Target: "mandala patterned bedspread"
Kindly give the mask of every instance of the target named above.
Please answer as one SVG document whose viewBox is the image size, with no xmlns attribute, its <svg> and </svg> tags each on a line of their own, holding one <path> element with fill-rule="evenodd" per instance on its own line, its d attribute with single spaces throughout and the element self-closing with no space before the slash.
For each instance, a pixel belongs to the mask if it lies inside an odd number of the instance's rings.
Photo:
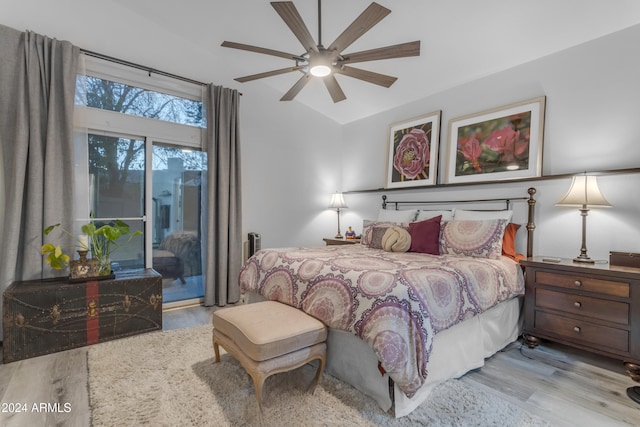
<svg viewBox="0 0 640 427">
<path fill-rule="evenodd" d="M 377 355 L 381 365 L 404 393 L 410 398 L 424 382 L 427 376 L 427 364 L 432 346 L 434 335 L 466 319 L 481 313 L 498 303 L 524 293 L 524 278 L 518 264 L 508 258 L 493 259 L 416 253 L 394 253 L 358 245 L 260 250 L 246 262 L 240 273 L 240 285 L 242 292 L 254 291 L 271 300 L 275 300 L 296 307 L 324 322 L 327 326 L 351 332 L 365 341 Z"/>
</svg>

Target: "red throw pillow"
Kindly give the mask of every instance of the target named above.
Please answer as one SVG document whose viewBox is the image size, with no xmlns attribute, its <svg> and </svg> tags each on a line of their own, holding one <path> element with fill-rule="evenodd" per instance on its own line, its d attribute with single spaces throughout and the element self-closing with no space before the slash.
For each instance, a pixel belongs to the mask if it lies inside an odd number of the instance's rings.
<svg viewBox="0 0 640 427">
<path fill-rule="evenodd" d="M 526 258 L 525 256 L 516 252 L 515 244 L 516 234 L 520 226 L 519 224 L 509 223 L 506 228 L 503 238 L 502 247 L 502 254 L 511 258 L 517 261 Z"/>
<path fill-rule="evenodd" d="M 409 233 L 411 237 L 411 245 L 409 251 L 436 255 L 440 255 L 439 248 L 439 238 L 441 225 L 440 223 L 442 216 L 440 215 L 423 221 L 415 222 L 409 224 Z"/>
</svg>

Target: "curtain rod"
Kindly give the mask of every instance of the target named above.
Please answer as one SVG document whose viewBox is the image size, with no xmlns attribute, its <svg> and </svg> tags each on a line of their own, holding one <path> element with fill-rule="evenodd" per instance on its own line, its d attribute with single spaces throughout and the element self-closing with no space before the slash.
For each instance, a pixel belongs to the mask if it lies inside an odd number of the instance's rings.
<svg viewBox="0 0 640 427">
<path fill-rule="evenodd" d="M 153 68 L 128 61 L 106 55 L 91 51 L 80 48 L 80 52 L 90 56 L 130 67 L 146 71 L 151 75 L 151 73 L 198 85 L 203 86 L 207 86 L 207 84 L 196 80 L 181 76 L 158 70 Z M 239 95 L 243 95 L 239 91 Z"/>
</svg>

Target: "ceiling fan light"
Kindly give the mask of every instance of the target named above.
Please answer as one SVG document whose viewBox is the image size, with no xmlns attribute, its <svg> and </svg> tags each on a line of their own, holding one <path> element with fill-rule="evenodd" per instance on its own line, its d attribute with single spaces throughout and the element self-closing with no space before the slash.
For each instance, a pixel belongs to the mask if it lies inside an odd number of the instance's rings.
<svg viewBox="0 0 640 427">
<path fill-rule="evenodd" d="M 319 65 L 314 65 L 310 67 L 310 72 L 313 76 L 320 77 L 324 77 L 330 74 L 332 69 L 328 66 L 323 64 L 317 64 Z"/>
</svg>

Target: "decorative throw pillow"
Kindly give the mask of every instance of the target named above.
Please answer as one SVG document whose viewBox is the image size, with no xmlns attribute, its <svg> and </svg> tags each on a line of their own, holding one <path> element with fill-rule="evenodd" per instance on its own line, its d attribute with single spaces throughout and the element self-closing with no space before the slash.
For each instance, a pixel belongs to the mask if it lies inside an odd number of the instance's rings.
<svg viewBox="0 0 640 427">
<path fill-rule="evenodd" d="M 409 225 L 406 223 L 399 223 L 387 221 L 377 221 L 363 220 L 363 229 L 362 233 L 361 244 L 365 246 L 371 246 L 376 245 L 378 249 L 382 249 L 381 245 L 382 237 L 388 228 L 395 226 L 397 226 L 408 230 Z M 372 243 L 374 239 L 374 231 L 377 230 L 376 235 L 376 243 L 374 244 Z"/>
<path fill-rule="evenodd" d="M 409 228 L 409 233 L 411 237 L 411 245 L 409 251 L 436 255 L 440 255 L 439 242 L 442 215 L 438 215 L 438 216 L 422 221 L 410 223 Z"/>
<path fill-rule="evenodd" d="M 445 222 L 442 228 L 440 239 L 440 254 L 450 254 L 497 259 L 502 255 L 502 243 L 503 237 L 508 220 L 500 219 L 492 220 L 456 220 Z"/>
<path fill-rule="evenodd" d="M 373 227 L 371 231 L 371 240 L 369 246 L 375 249 L 383 249 L 382 242 L 383 238 L 385 234 L 391 227 Z"/>
<path fill-rule="evenodd" d="M 517 253 L 515 245 L 516 235 L 520 225 L 513 223 L 509 223 L 506 227 L 503 239 L 502 246 L 502 254 L 518 262 L 522 259 L 527 258 L 522 254 Z"/>
<path fill-rule="evenodd" d="M 389 252 L 406 252 L 410 248 L 411 244 L 411 237 L 408 231 L 400 227 L 395 226 L 387 229 L 383 236 L 382 241 L 382 249 Z"/>
</svg>

